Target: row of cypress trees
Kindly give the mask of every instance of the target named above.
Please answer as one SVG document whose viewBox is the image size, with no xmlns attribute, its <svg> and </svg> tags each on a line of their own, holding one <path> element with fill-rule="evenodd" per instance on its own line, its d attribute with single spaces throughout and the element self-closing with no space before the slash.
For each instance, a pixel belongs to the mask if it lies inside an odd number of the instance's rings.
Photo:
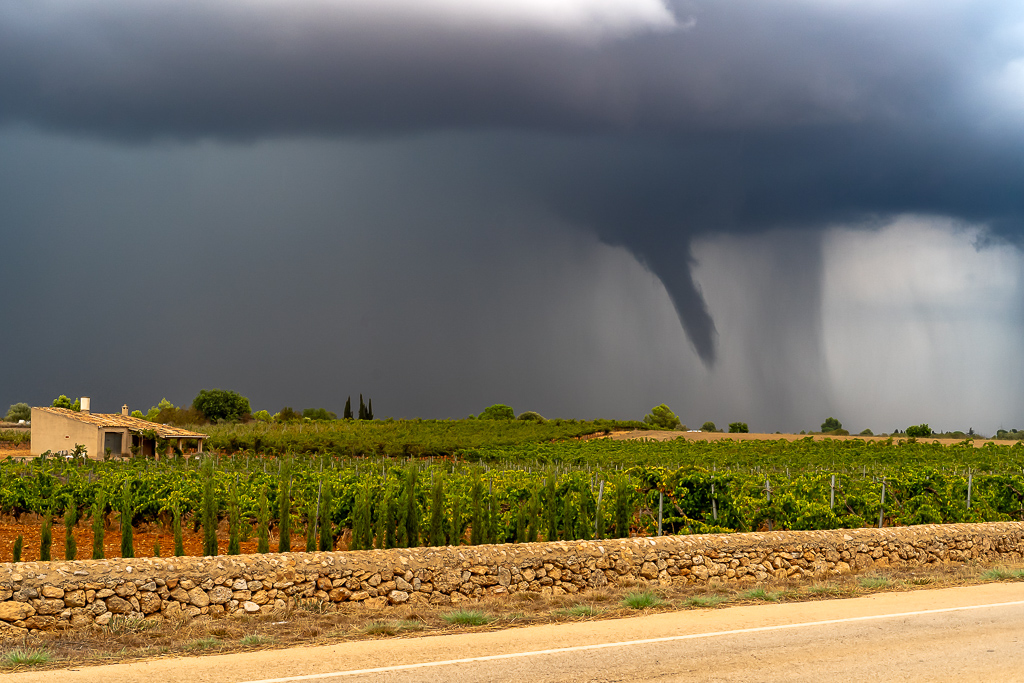
<svg viewBox="0 0 1024 683">
<path fill-rule="evenodd" d="M 514 523 L 503 524 L 501 508 L 491 487 L 485 484 L 479 471 L 475 473 L 469 493 L 469 510 L 463 510 L 463 498 L 457 495 L 446 501 L 444 475 L 433 476 L 430 488 L 428 528 L 420 529 L 422 516 L 417 498 L 418 469 L 413 465 L 405 470 L 398 483 L 385 480 L 380 487 L 366 483 L 357 492 L 352 520 L 352 550 L 362 549 L 497 543 L 602 538 L 608 530 L 610 508 L 613 538 L 628 536 L 633 513 L 632 488 L 624 475 L 615 480 L 613 499 L 602 502 L 600 492 L 596 499 L 589 485 L 557 487 L 556 477 L 550 474 L 544 484 L 527 492 L 514 507 Z M 316 499 L 306 503 L 305 551 L 334 549 L 335 530 L 331 515 L 333 492 L 329 483 L 321 482 Z M 219 555 L 217 532 L 219 512 L 215 491 L 214 458 L 206 457 L 201 466 L 203 485 L 199 524 L 203 531 L 203 555 Z M 277 502 L 278 552 L 291 551 L 291 510 L 292 460 L 284 457 L 280 462 Z M 237 476 L 228 489 L 228 555 L 240 554 L 241 543 L 252 529 L 241 518 Z M 121 557 L 134 557 L 133 527 L 133 482 L 126 479 L 116 504 L 121 520 Z M 92 509 L 93 559 L 104 558 L 105 527 L 103 515 L 107 502 L 102 494 L 97 496 Z M 270 505 L 266 489 L 260 495 L 256 532 L 258 553 L 270 552 Z M 64 512 L 66 560 L 76 559 L 77 549 L 72 531 L 77 521 L 77 510 L 71 505 Z M 171 506 L 174 556 L 184 556 L 181 505 L 176 502 Z M 52 514 L 47 513 L 42 524 L 40 560 L 51 560 Z M 14 562 L 20 561 L 23 540 L 20 536 L 15 543 Z M 153 554 L 161 554 L 157 544 Z"/>
</svg>

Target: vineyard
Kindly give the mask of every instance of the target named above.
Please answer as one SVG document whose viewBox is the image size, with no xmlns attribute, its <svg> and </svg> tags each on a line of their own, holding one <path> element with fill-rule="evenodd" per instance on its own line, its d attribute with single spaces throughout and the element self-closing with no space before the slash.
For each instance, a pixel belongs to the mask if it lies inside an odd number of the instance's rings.
<svg viewBox="0 0 1024 683">
<path fill-rule="evenodd" d="M 413 422 L 379 423 L 354 435 L 341 429 L 228 427 L 211 434 L 220 450 L 203 457 L 101 462 L 82 458 L 0 462 L 0 512 L 17 517 L 25 513 L 123 521 L 215 531 L 226 526 L 233 539 L 261 538 L 261 549 L 270 550 L 270 538 L 305 538 L 305 548 L 359 548 L 516 542 L 687 533 L 819 529 L 1024 519 L 1024 444 L 973 447 L 970 442 L 949 446 L 911 440 L 894 441 L 619 441 L 575 438 L 596 431 L 593 423 L 518 425 L 503 429 L 488 424 Z"/>
</svg>

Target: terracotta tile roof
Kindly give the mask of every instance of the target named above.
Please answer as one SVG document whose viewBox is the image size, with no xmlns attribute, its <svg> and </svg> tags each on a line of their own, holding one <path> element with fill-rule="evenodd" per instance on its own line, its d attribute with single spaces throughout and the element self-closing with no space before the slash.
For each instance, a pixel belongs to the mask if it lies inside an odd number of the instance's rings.
<svg viewBox="0 0 1024 683">
<path fill-rule="evenodd" d="M 122 427 L 134 432 L 140 432 L 146 430 L 152 430 L 162 438 L 191 438 L 206 439 L 207 435 L 183 429 L 177 427 L 150 422 L 143 419 L 116 414 L 83 413 L 63 408 L 45 407 L 39 407 L 33 409 L 43 411 L 100 427 Z"/>
</svg>

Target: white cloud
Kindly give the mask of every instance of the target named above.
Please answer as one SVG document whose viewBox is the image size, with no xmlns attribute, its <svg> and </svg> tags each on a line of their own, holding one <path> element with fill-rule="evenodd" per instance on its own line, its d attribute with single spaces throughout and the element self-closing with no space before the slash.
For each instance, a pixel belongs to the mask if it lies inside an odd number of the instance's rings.
<svg viewBox="0 0 1024 683">
<path fill-rule="evenodd" d="M 248 5 L 284 5 L 296 11 L 307 9 L 356 18 L 362 22 L 382 24 L 405 23 L 412 20 L 434 26 L 447 26 L 456 30 L 527 30 L 592 37 L 616 37 L 651 31 L 671 30 L 678 26 L 675 16 L 662 0 L 299 0 L 227 0 L 233 4 Z"/>
</svg>

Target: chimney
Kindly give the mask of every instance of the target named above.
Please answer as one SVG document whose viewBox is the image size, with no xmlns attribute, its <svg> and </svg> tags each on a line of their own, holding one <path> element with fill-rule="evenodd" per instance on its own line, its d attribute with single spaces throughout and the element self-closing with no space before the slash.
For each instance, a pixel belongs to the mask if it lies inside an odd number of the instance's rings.
<svg viewBox="0 0 1024 683">
<path fill-rule="evenodd" d="M 86 414 L 90 414 L 90 397 L 80 397 L 80 412 Z"/>
<path fill-rule="evenodd" d="M 129 409 L 127 404 L 123 404 L 121 409 L 121 413 L 124 417 L 129 415 Z"/>
</svg>

